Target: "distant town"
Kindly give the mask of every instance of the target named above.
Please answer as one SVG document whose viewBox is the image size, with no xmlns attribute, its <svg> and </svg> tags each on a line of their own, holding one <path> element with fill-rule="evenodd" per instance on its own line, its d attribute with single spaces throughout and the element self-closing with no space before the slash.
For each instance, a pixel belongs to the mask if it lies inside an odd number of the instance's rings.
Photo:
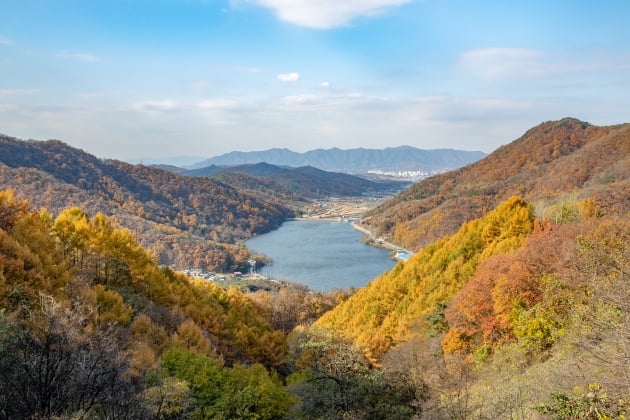
<svg viewBox="0 0 630 420">
<path fill-rule="evenodd" d="M 378 169 L 368 170 L 367 173 L 372 175 L 376 175 L 380 177 L 386 177 L 417 182 L 428 177 L 447 171 L 446 169 L 440 170 L 432 170 L 428 171 L 424 170 L 410 170 L 390 171 L 386 171 Z"/>
</svg>

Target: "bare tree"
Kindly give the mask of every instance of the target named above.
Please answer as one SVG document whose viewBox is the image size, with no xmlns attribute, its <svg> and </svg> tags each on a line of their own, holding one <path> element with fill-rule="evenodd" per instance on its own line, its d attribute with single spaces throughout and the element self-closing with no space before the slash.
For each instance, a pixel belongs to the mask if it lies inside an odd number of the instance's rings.
<svg viewBox="0 0 630 420">
<path fill-rule="evenodd" d="M 40 310 L 28 312 L 27 316 L 5 325 L 0 332 L 0 418 L 9 419 L 45 418 L 76 413 L 82 418 L 91 412 L 98 411 L 102 417 L 114 419 L 131 418 L 136 406 L 135 397 L 137 385 L 124 374 L 127 368 L 125 354 L 120 350 L 117 335 L 108 329 L 90 331 L 85 316 L 58 303 L 52 297 L 41 295 Z"/>
</svg>

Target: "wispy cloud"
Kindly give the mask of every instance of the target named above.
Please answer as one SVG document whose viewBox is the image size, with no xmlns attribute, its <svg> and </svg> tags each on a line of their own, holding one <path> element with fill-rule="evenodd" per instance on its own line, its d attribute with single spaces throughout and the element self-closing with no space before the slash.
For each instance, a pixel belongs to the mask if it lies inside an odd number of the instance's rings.
<svg viewBox="0 0 630 420">
<path fill-rule="evenodd" d="M 7 45 L 7 46 L 15 44 L 11 41 L 11 40 L 2 35 L 0 35 L 0 45 Z"/>
<path fill-rule="evenodd" d="M 90 99 L 110 97 L 111 96 L 118 95 L 123 91 L 117 90 L 107 90 L 109 91 L 89 92 L 77 92 L 72 94 L 73 97 L 83 99 Z"/>
<path fill-rule="evenodd" d="M 511 48 L 482 48 L 466 51 L 460 56 L 459 65 L 476 76 L 485 79 L 518 78 L 533 78 L 542 77 L 548 75 L 551 69 L 548 61 L 549 55 L 543 51 L 533 49 Z"/>
<path fill-rule="evenodd" d="M 102 156 L 111 156 L 111 143 L 116 144 L 117 149 L 128 155 L 146 156 L 147 152 L 179 155 L 183 149 L 218 153 L 251 149 L 251 138 L 255 138 L 258 148 L 284 147 L 295 148 L 315 144 L 319 147 L 366 148 L 407 144 L 424 148 L 447 147 L 490 151 L 522 134 L 526 129 L 542 121 L 569 116 L 582 117 L 586 114 L 593 123 L 626 121 L 626 108 L 586 100 L 564 99 L 517 99 L 451 96 L 383 97 L 358 92 L 350 93 L 323 92 L 319 95 L 311 93 L 255 100 L 214 97 L 188 101 L 176 98 L 137 101 L 116 109 L 88 103 L 71 106 L 43 106 L 0 103 L 0 126 L 4 132 L 26 138 L 59 138 Z"/>
<path fill-rule="evenodd" d="M 535 49 L 513 48 L 481 48 L 467 51 L 460 55 L 458 65 L 461 69 L 481 79 L 492 80 L 540 79 L 562 75 L 584 73 L 591 73 L 603 71 L 624 71 L 630 69 L 630 57 L 613 54 L 583 52 L 578 55 L 561 55 Z"/>
<path fill-rule="evenodd" d="M 17 95 L 28 95 L 38 93 L 41 91 L 38 89 L 0 89 L 0 97 L 3 97 Z"/>
<path fill-rule="evenodd" d="M 312 94 L 304 94 L 300 95 L 285 96 L 281 100 L 281 104 L 287 106 L 291 107 L 300 106 L 313 106 L 322 105 L 324 102 L 320 96 Z"/>
<path fill-rule="evenodd" d="M 277 77 L 278 80 L 284 83 L 295 82 L 297 82 L 300 78 L 300 77 L 299 73 L 293 72 L 292 73 L 282 74 L 278 74 Z"/>
<path fill-rule="evenodd" d="M 180 110 L 183 106 L 178 102 L 171 100 L 163 100 L 159 101 L 141 101 L 135 102 L 124 108 L 126 109 L 138 112 L 147 113 L 159 113 L 168 111 L 169 112 Z"/>
<path fill-rule="evenodd" d="M 75 53 L 67 51 L 62 51 L 57 54 L 57 58 L 72 59 L 87 62 L 96 62 L 101 60 L 101 58 L 97 56 L 91 54 L 85 53 Z"/>
<path fill-rule="evenodd" d="M 249 1 L 274 10 L 280 19 L 297 25 L 320 29 L 329 29 L 346 25 L 355 18 L 365 16 L 372 16 L 384 13 L 387 8 L 396 7 L 413 1 L 411 0 L 299 0 L 249 0 Z"/>
<path fill-rule="evenodd" d="M 235 109 L 239 107 L 240 103 L 237 101 L 229 99 L 211 99 L 198 102 L 196 105 L 199 109 L 211 111 L 222 111 Z"/>
</svg>

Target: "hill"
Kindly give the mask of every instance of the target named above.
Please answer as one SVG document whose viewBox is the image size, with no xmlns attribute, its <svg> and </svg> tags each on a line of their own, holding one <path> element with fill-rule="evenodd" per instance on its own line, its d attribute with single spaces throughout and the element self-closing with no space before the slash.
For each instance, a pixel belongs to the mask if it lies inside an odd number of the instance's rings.
<svg viewBox="0 0 630 420">
<path fill-rule="evenodd" d="M 397 171 L 424 171 L 454 169 L 483 158 L 485 154 L 481 152 L 476 152 L 447 149 L 424 150 L 406 146 L 381 149 L 365 149 L 361 148 L 344 150 L 338 148 L 313 150 L 303 153 L 299 153 L 286 149 L 272 149 L 255 152 L 233 152 L 208 159 L 191 166 L 192 170 L 215 165 L 234 165 L 253 164 L 263 162 L 280 166 L 312 166 L 322 170 L 355 173 L 366 173 L 370 170 Z"/>
<path fill-rule="evenodd" d="M 287 167 L 282 167 L 264 162 L 258 162 L 260 163 L 233 165 L 212 165 L 196 169 L 185 170 L 181 173 L 188 176 L 211 176 L 220 173 L 243 173 L 255 177 L 269 177 L 291 169 Z"/>
<path fill-rule="evenodd" d="M 384 182 L 375 182 L 347 174 L 324 171 L 310 166 L 298 167 L 282 167 L 262 162 L 260 163 L 229 166 L 219 166 L 215 165 L 204 168 L 179 172 L 183 175 L 192 176 L 210 176 L 236 188 L 251 191 L 257 191 L 267 196 L 271 193 L 293 201 L 318 199 L 333 196 L 359 196 L 377 192 L 397 190 L 408 184 L 394 181 Z M 252 182 L 251 177 L 259 178 L 258 182 Z M 260 188 L 260 182 L 264 182 L 264 188 Z M 244 174 L 249 176 L 241 176 L 237 174 Z M 233 174 L 228 177 L 224 174 Z M 252 189 L 255 184 L 258 188 Z"/>
<path fill-rule="evenodd" d="M 376 279 L 320 318 L 308 333 L 314 336 L 326 332 L 351 341 L 394 378 L 413 385 L 421 412 L 420 418 L 463 418 L 535 418 L 536 413 L 549 414 L 558 419 L 593 418 L 588 413 L 598 410 L 600 418 L 623 419 L 629 407 L 626 398 L 630 391 L 627 361 L 627 339 L 630 329 L 628 288 L 630 255 L 630 220 L 627 214 L 602 216 L 589 198 L 566 210 L 564 218 L 534 219 L 533 206 L 514 196 L 483 217 L 466 223 L 454 234 L 436 241 Z"/>
<path fill-rule="evenodd" d="M 318 320 L 317 324 L 333 328 L 352 338 L 357 345 L 366 349 L 376 362 L 395 343 L 403 342 L 409 338 L 410 326 L 433 310 L 438 302 L 448 302 L 475 271 L 478 264 L 498 253 L 503 253 L 516 249 L 533 229 L 533 210 L 522 199 L 512 198 L 482 218 L 463 225 L 456 234 L 441 239 L 410 258 L 406 263 L 397 265 L 392 271 L 377 278 L 347 301 Z"/>
<path fill-rule="evenodd" d="M 193 267 L 228 270 L 246 265 L 247 253 L 242 249 L 226 245 L 275 228 L 292 215 L 291 209 L 279 204 L 266 202 L 213 179 L 198 177 L 185 177 L 165 170 L 111 160 L 102 160 L 58 141 L 22 141 L 4 136 L 0 138 L 0 182 L 6 187 L 11 187 L 37 207 L 45 207 L 56 214 L 71 206 L 82 206 L 90 214 L 101 212 L 116 216 L 120 223 L 136 232 L 141 243 L 155 251 L 162 263 Z"/>
<path fill-rule="evenodd" d="M 286 340 L 282 333 L 271 328 L 261 307 L 237 290 L 224 290 L 213 283 L 192 280 L 167 268 L 159 268 L 151 256 L 134 241 L 130 230 L 114 228 L 112 220 L 100 214 L 90 217 L 79 208 L 68 209 L 54 219 L 47 211 L 33 212 L 27 203 L 17 199 L 8 191 L 0 193 L 0 402 L 2 419 L 54 418 L 143 419 L 164 418 L 165 409 L 169 418 L 239 418 L 242 411 L 258 418 L 281 418 L 293 401 L 273 372 L 286 358 Z"/>
<path fill-rule="evenodd" d="M 498 149 L 482 160 L 462 168 L 423 180 L 367 214 L 366 224 L 381 235 L 389 235 L 392 241 L 410 249 L 419 249 L 445 235 L 454 233 L 465 222 L 481 216 L 511 196 L 518 195 L 533 203 L 539 217 L 544 208 L 561 212 L 563 203 L 592 197 L 602 212 L 617 214 L 628 210 L 630 202 L 630 124 L 605 127 L 597 127 L 575 119 L 546 122 L 529 130 L 520 138 Z"/>
<path fill-rule="evenodd" d="M 572 119 L 541 124 L 476 164 L 425 180 L 376 210 L 371 221 L 421 249 L 322 316 L 304 335 L 315 336 L 327 334 L 351 341 L 374 363 L 398 381 L 413 384 L 420 418 L 534 418 L 541 413 L 559 419 L 599 417 L 623 419 L 630 408 L 626 396 L 630 394 L 626 346 L 630 328 L 628 291 L 630 252 L 629 186 L 630 126 L 597 127 Z M 492 207 L 496 201 L 517 190 L 536 202 L 513 196 Z"/>
</svg>

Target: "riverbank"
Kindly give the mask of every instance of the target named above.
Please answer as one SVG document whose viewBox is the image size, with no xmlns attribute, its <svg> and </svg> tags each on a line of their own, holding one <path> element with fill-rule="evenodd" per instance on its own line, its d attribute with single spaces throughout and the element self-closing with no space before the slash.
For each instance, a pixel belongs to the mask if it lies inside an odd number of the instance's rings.
<svg viewBox="0 0 630 420">
<path fill-rule="evenodd" d="M 352 227 L 356 230 L 368 236 L 367 244 L 378 247 L 389 249 L 394 251 L 398 254 L 404 254 L 411 255 L 412 252 L 400 246 L 376 237 L 374 233 L 370 230 L 364 227 L 358 222 L 353 222 Z M 402 258 L 395 258 L 398 259 L 404 259 Z"/>
<path fill-rule="evenodd" d="M 339 216 L 337 212 L 335 215 L 327 214 L 323 214 L 297 218 L 287 219 L 293 221 L 316 222 L 333 222 L 350 223 L 353 229 L 359 231 L 365 235 L 364 243 L 377 248 L 382 248 L 394 251 L 392 255 L 392 259 L 397 260 L 406 260 L 413 252 L 401 247 L 400 245 L 394 244 L 378 237 L 370 230 L 361 225 L 360 221 L 353 221 L 352 219 L 360 217 L 360 215 L 352 213 Z M 399 257 L 400 255 L 404 257 Z"/>
</svg>

